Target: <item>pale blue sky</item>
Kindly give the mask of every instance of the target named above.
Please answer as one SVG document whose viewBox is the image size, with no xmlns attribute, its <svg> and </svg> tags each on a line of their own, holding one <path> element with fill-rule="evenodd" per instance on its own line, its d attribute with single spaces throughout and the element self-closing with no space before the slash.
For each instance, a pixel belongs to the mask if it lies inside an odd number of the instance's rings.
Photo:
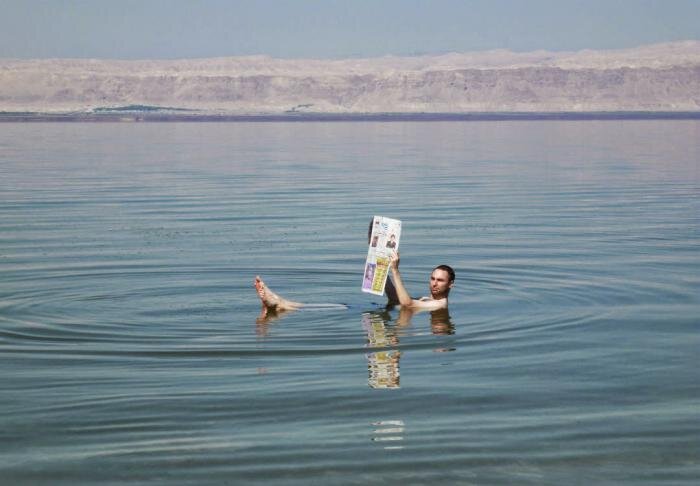
<svg viewBox="0 0 700 486">
<path fill-rule="evenodd" d="M 167 59 L 265 54 L 277 57 L 309 57 L 320 58 L 371 57 L 389 54 L 406 55 L 506 48 L 514 51 L 599 49 L 633 47 L 653 43 L 700 38 L 700 0 L 315 0 L 0 0 L 0 58 L 86 57 L 133 59 L 162 58 Z"/>
</svg>

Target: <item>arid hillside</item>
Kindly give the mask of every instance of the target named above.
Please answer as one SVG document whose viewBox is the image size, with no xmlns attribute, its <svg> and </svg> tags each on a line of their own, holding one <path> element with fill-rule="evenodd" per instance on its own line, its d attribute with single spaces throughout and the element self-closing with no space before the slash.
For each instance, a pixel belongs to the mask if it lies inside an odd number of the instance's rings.
<svg viewBox="0 0 700 486">
<path fill-rule="evenodd" d="M 68 59 L 0 60 L 0 112 L 88 112 L 135 105 L 169 110 L 184 109 L 207 113 L 251 114 L 297 112 L 334 113 L 452 113 L 477 112 L 696 111 L 700 111 L 700 41 L 687 41 L 614 51 L 547 52 L 516 53 L 508 51 L 457 53 L 434 56 L 331 60 L 293 59 L 276 59 L 263 56 L 207 59 L 133 61 Z"/>
</svg>

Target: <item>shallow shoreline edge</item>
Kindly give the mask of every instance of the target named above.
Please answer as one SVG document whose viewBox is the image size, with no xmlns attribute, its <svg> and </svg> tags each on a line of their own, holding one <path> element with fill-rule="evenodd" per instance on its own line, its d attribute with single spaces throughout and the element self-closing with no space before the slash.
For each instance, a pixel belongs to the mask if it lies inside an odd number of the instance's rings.
<svg viewBox="0 0 700 486">
<path fill-rule="evenodd" d="M 490 121 L 543 120 L 694 120 L 700 119 L 700 111 L 688 112 L 635 111 L 629 112 L 484 112 L 462 113 L 294 113 L 260 114 L 144 113 L 125 112 L 119 113 L 62 113 L 0 112 L 0 122 L 337 122 L 360 121 Z"/>
</svg>

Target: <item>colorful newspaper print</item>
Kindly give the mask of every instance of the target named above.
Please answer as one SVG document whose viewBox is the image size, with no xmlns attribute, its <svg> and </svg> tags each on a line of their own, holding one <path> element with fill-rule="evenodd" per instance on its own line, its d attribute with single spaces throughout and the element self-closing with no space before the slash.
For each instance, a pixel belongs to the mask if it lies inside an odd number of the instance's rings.
<svg viewBox="0 0 700 486">
<path fill-rule="evenodd" d="M 401 221 L 380 216 L 374 216 L 373 221 L 367 258 L 365 266 L 362 291 L 377 295 L 383 295 L 388 274 L 390 260 L 393 251 L 398 250 L 401 231 Z"/>
</svg>

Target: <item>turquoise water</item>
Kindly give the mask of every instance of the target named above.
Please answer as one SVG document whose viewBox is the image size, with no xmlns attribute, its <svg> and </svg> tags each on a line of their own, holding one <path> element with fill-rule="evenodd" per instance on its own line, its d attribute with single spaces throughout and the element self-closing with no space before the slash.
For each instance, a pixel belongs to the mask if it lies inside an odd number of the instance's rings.
<svg viewBox="0 0 700 486">
<path fill-rule="evenodd" d="M 114 484 L 165 482 L 177 484 L 423 484 L 430 481 L 460 484 L 693 484 L 700 475 L 700 121 L 628 121 L 590 121 L 307 123 L 0 124 L 0 477 L 3 484 Z M 448 316 L 383 311 L 380 298 L 361 293 L 367 224 L 374 213 L 403 220 L 401 271 L 413 295 L 426 295 L 429 271 L 446 262 L 458 271 Z M 315 303 L 346 303 L 349 309 L 308 309 L 261 321 L 252 282 L 256 273 L 286 298 Z"/>
</svg>

